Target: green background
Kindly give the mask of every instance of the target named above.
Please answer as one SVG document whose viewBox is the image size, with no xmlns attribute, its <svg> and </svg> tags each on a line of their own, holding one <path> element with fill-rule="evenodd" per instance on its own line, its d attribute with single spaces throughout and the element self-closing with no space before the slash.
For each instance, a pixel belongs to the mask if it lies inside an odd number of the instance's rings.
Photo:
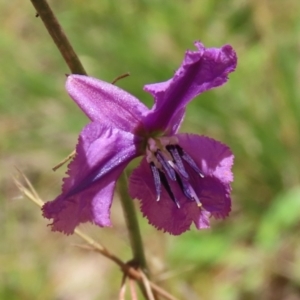
<svg viewBox="0 0 300 300">
<path fill-rule="evenodd" d="M 192 230 L 180 236 L 174 237 L 157 231 L 139 216 L 147 257 L 156 281 L 179 299 L 233 300 L 238 299 L 300 299 L 300 192 L 299 181 L 300 111 L 299 88 L 300 64 L 300 2 L 296 0 L 226 0 L 123 0 L 55 0 L 50 3 L 89 74 L 109 82 L 121 74 L 129 71 L 131 76 L 118 82 L 119 86 L 133 94 L 150 106 L 153 102 L 150 96 L 141 90 L 144 84 L 168 80 L 179 65 L 186 49 L 194 49 L 193 42 L 200 39 L 207 47 L 219 47 L 227 43 L 232 45 L 238 54 L 238 67 L 226 85 L 201 95 L 190 104 L 181 131 L 208 135 L 229 145 L 235 155 L 233 194 L 233 211 L 228 219 L 211 223 L 213 228 L 203 231 Z M 44 200 L 51 200 L 58 194 L 65 167 L 54 173 L 51 168 L 74 149 L 79 132 L 88 120 L 64 91 L 65 75 L 69 71 L 29 0 L 0 1 L 0 203 L 0 299 L 53 299 L 64 300 L 117 299 L 122 274 L 114 264 L 97 254 L 80 249 L 76 245 L 82 243 L 78 238 L 51 232 L 39 209 L 21 195 L 11 180 L 15 166 L 24 171 Z M 130 260 L 130 249 L 117 193 L 112 210 L 113 228 L 102 229 L 86 224 L 80 227 L 124 260 Z"/>
</svg>

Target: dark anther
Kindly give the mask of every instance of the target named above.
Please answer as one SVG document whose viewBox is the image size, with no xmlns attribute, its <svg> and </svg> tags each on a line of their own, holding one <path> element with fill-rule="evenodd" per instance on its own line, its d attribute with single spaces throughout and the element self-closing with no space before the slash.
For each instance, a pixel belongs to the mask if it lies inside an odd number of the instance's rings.
<svg viewBox="0 0 300 300">
<path fill-rule="evenodd" d="M 189 199 L 193 201 L 194 201 L 194 199 L 190 192 L 189 188 L 185 181 L 180 178 L 178 174 L 176 174 L 176 177 L 180 187 L 185 196 Z"/>
<path fill-rule="evenodd" d="M 204 176 L 202 172 L 199 168 L 196 163 L 190 155 L 185 152 L 182 148 L 178 146 L 178 148 L 177 146 L 180 155 L 182 159 L 186 161 L 193 170 L 194 168 L 194 171 L 198 173 L 201 177 L 205 177 Z"/>
<path fill-rule="evenodd" d="M 178 151 L 177 147 L 173 145 L 170 145 L 166 147 L 167 149 L 171 154 L 178 168 L 178 171 L 184 178 L 189 179 L 188 173 L 187 173 L 185 169 L 179 152 Z"/>
<path fill-rule="evenodd" d="M 179 209 L 180 207 L 178 200 L 175 197 L 168 182 L 166 177 L 164 173 L 160 171 L 159 170 L 160 179 L 162 183 L 162 184 L 166 190 L 168 194 L 174 203 L 176 204 Z"/>
<path fill-rule="evenodd" d="M 168 176 L 172 181 L 176 181 L 176 174 L 174 170 L 169 164 L 163 155 L 160 151 L 157 151 L 156 153 L 156 157 L 163 167 L 164 171 L 166 172 Z"/>
<path fill-rule="evenodd" d="M 152 161 L 150 164 L 150 165 L 154 180 L 155 187 L 156 193 L 156 197 L 157 195 L 156 201 L 158 201 L 160 200 L 161 190 L 161 179 L 159 171 L 156 167 Z"/>
</svg>

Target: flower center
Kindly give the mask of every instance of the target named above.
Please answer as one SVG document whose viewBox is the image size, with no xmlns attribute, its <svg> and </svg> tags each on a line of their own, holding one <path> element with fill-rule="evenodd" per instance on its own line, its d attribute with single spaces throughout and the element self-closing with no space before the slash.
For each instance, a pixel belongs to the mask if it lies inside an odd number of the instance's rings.
<svg viewBox="0 0 300 300">
<path fill-rule="evenodd" d="M 190 200 L 196 202 L 198 207 L 201 208 L 202 204 L 197 195 L 190 182 L 190 178 L 185 166 L 187 165 L 203 179 L 204 175 L 191 156 L 184 151 L 178 144 L 178 139 L 175 135 L 170 137 L 149 138 L 148 141 L 146 153 L 146 157 L 151 169 L 154 181 L 156 193 L 156 201 L 160 201 L 162 186 L 165 188 L 168 194 L 179 209 L 180 207 L 179 202 L 171 188 L 170 182 L 176 182 L 185 196 Z"/>
</svg>

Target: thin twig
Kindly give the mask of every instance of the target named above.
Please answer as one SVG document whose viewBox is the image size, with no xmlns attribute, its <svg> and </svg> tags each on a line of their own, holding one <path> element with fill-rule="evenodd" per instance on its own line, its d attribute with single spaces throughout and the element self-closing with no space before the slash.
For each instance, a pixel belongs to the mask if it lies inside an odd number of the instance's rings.
<svg viewBox="0 0 300 300">
<path fill-rule="evenodd" d="M 119 300 L 125 300 L 126 288 L 126 282 L 127 276 L 124 272 L 122 279 L 121 286 L 119 294 Z"/>
<path fill-rule="evenodd" d="M 125 78 L 131 75 L 130 74 L 129 72 L 126 73 L 121 75 L 115 78 L 112 82 L 112 84 L 114 84 L 121 79 Z"/>
<path fill-rule="evenodd" d="M 134 300 L 138 300 L 137 296 L 136 287 L 136 282 L 131 278 L 129 278 L 129 283 L 131 295 L 131 299 Z"/>
<path fill-rule="evenodd" d="M 150 282 L 149 280 L 143 272 L 144 271 L 140 270 L 141 278 L 142 276 L 142 281 L 146 291 L 147 295 L 149 299 L 150 300 L 155 300 L 154 296 L 151 289 Z"/>
</svg>

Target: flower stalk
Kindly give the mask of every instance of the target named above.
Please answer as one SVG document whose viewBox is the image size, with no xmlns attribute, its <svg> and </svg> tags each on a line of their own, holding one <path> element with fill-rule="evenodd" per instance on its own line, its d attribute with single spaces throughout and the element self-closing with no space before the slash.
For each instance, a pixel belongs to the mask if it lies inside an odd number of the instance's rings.
<svg viewBox="0 0 300 300">
<path fill-rule="evenodd" d="M 148 274 L 148 270 L 144 252 L 142 239 L 137 218 L 136 211 L 132 200 L 128 194 L 128 190 L 127 185 L 128 187 L 127 178 L 125 172 L 123 172 L 119 180 L 119 189 L 121 201 L 122 206 L 127 227 L 129 234 L 131 247 L 133 252 L 133 262 L 137 264 L 146 274 Z"/>
</svg>

